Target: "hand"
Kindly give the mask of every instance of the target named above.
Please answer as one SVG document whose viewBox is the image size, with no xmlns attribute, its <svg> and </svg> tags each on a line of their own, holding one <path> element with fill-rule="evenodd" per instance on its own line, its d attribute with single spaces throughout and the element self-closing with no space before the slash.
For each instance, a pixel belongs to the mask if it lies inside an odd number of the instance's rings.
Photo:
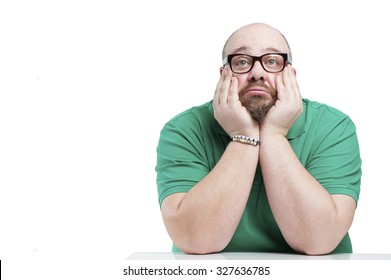
<svg viewBox="0 0 391 280">
<path fill-rule="evenodd" d="M 217 85 L 213 101 L 214 115 L 216 119 L 229 136 L 238 135 L 243 135 L 259 139 L 259 126 L 250 115 L 245 107 L 243 107 L 239 99 L 238 90 L 238 79 L 232 75 L 232 71 L 226 66 L 222 71 L 220 79 Z"/>
<path fill-rule="evenodd" d="M 302 112 L 302 99 L 296 77 L 295 69 L 291 65 L 287 65 L 281 75 L 275 76 L 275 81 L 277 92 L 277 100 L 275 104 L 266 115 L 265 120 L 260 129 L 261 133 L 277 133 L 285 136 L 296 121 Z"/>
</svg>

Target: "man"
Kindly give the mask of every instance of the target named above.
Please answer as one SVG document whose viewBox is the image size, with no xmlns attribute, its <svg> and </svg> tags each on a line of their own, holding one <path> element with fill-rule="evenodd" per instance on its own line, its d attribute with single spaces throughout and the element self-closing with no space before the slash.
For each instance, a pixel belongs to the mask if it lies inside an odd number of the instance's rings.
<svg viewBox="0 0 391 280">
<path fill-rule="evenodd" d="M 360 190 L 361 162 L 355 126 L 348 116 L 328 106 L 302 98 L 296 78 L 296 71 L 291 64 L 291 50 L 284 36 L 276 29 L 265 24 L 255 23 L 240 28 L 229 37 L 223 49 L 223 66 L 220 70 L 221 76 L 216 88 L 213 101 L 186 111 L 169 121 L 162 130 L 157 151 L 157 182 L 163 220 L 174 245 L 173 250 L 196 254 L 203 254 L 223 251 L 294 252 L 313 255 L 333 253 L 350 253 L 352 249 L 348 231 L 352 223 Z"/>
</svg>

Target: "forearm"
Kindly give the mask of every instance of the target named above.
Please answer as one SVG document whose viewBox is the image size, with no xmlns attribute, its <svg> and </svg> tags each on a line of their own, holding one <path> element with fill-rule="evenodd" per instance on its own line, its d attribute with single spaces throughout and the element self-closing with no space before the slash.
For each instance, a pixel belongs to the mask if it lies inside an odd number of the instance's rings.
<svg viewBox="0 0 391 280">
<path fill-rule="evenodd" d="M 339 216 L 336 205 L 332 197 L 311 175 L 302 165 L 289 144 L 288 140 L 282 135 L 263 135 L 260 150 L 260 160 L 267 194 L 270 205 L 277 223 L 284 237 L 290 246 L 297 251 L 310 254 L 327 253 L 335 247 L 346 233 L 346 227 Z"/>
<path fill-rule="evenodd" d="M 208 175 L 191 189 L 188 193 L 184 195 L 176 209 L 169 207 L 162 207 L 165 223 L 171 237 L 176 245 L 182 250 L 191 253 L 209 253 L 222 250 L 230 241 L 235 231 L 240 220 L 247 202 L 253 181 L 258 160 L 259 152 L 258 146 L 254 146 L 238 143 L 231 142 L 218 163 Z"/>
</svg>

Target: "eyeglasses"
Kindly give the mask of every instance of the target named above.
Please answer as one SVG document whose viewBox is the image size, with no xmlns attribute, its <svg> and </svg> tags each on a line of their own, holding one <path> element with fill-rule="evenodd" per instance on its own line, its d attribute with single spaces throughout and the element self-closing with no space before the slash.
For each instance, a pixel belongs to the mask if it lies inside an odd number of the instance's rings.
<svg viewBox="0 0 391 280">
<path fill-rule="evenodd" d="M 285 68 L 286 62 L 291 63 L 288 59 L 288 54 L 284 53 L 268 53 L 258 57 L 244 54 L 231 54 L 226 56 L 223 61 L 223 65 L 229 64 L 232 71 L 237 74 L 243 74 L 249 72 L 253 67 L 255 62 L 259 61 L 266 72 L 272 73 L 276 73 L 281 72 Z"/>
</svg>

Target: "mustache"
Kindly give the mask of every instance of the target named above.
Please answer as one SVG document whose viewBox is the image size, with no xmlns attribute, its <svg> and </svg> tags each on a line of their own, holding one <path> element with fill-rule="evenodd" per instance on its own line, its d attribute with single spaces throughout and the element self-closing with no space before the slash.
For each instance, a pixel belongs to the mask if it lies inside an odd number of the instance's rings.
<svg viewBox="0 0 391 280">
<path fill-rule="evenodd" d="M 277 95 L 277 90 L 274 88 L 265 84 L 265 82 L 261 80 L 261 81 L 250 82 L 243 88 L 242 89 L 239 94 L 239 98 L 241 98 L 247 90 L 253 87 L 261 87 L 267 90 L 273 97 Z"/>
</svg>

